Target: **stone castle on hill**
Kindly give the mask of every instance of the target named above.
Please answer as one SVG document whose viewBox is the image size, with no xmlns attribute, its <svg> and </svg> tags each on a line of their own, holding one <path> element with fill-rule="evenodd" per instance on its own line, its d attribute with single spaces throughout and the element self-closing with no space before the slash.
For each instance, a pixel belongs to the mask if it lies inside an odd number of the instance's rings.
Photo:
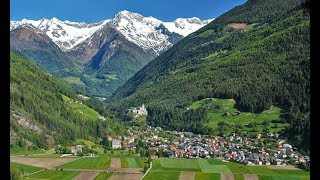
<svg viewBox="0 0 320 180">
<path fill-rule="evenodd" d="M 133 107 L 129 109 L 128 108 L 129 113 L 131 113 L 134 118 L 136 118 L 140 116 L 146 115 L 148 114 L 147 109 L 146 109 L 144 104 L 143 103 L 141 107 Z"/>
</svg>

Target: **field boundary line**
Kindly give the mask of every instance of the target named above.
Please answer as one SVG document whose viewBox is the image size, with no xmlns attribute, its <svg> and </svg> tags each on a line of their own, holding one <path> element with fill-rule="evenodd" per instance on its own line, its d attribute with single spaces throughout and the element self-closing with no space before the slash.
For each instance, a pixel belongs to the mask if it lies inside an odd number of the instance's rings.
<svg viewBox="0 0 320 180">
<path fill-rule="evenodd" d="M 152 162 L 150 162 L 150 166 L 148 170 L 146 172 L 141 178 L 140 180 L 142 180 L 148 173 L 151 169 L 152 167 Z"/>
<path fill-rule="evenodd" d="M 27 174 L 27 176 L 37 173 L 38 173 L 45 170 L 52 169 L 57 166 L 58 166 L 68 163 L 72 162 L 81 158 L 83 157 L 80 157 L 78 158 L 68 162 L 56 165 L 51 167 L 45 168 L 42 169 L 31 173 Z"/>
</svg>

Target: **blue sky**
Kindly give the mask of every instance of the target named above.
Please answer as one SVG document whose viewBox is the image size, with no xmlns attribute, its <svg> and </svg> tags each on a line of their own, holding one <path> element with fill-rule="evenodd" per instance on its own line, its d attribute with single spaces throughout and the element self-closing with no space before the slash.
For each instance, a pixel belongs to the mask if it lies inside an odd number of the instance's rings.
<svg viewBox="0 0 320 180">
<path fill-rule="evenodd" d="M 55 17 L 61 20 L 67 20 L 79 22 L 98 22 L 105 19 L 110 19 L 118 12 L 122 10 L 126 10 L 139 13 L 145 16 L 152 16 L 164 21 L 172 21 L 179 17 L 198 17 L 202 19 L 216 18 L 223 13 L 236 6 L 244 3 L 247 0 L 49 0 L 10 0 L 10 20 L 21 20 L 24 18 L 35 20 L 46 18 L 50 19 Z"/>
</svg>

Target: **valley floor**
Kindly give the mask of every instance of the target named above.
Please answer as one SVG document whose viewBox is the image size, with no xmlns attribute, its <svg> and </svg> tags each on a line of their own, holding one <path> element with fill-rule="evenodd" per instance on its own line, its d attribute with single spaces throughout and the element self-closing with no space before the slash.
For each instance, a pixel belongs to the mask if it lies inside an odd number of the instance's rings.
<svg viewBox="0 0 320 180">
<path fill-rule="evenodd" d="M 153 165 L 149 172 L 144 177 L 144 172 L 142 167 L 149 163 L 147 161 L 143 164 L 139 164 L 140 168 L 134 168 L 126 163 L 134 158 L 136 158 L 136 162 L 140 162 L 144 159 L 126 155 L 119 156 L 100 155 L 96 157 L 64 158 L 66 157 L 47 158 L 39 157 L 10 157 L 11 162 L 10 164 L 11 168 L 19 167 L 23 169 L 26 175 L 26 179 L 62 179 L 69 180 L 74 179 L 78 180 L 99 179 L 108 179 L 115 180 L 119 179 L 124 180 L 140 180 L 143 176 L 143 179 L 148 180 L 168 179 L 173 180 L 204 180 L 208 179 L 235 180 L 241 179 L 245 180 L 272 179 L 310 179 L 310 173 L 306 171 L 294 168 L 283 166 L 280 168 L 274 168 L 279 166 L 248 166 L 231 162 L 225 162 L 219 159 L 202 159 L 162 158 L 152 160 Z"/>
</svg>

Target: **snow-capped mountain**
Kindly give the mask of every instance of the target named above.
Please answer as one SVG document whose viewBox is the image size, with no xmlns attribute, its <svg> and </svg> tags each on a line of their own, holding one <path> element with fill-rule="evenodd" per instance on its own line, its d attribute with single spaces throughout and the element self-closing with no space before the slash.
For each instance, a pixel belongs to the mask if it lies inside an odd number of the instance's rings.
<svg viewBox="0 0 320 180">
<path fill-rule="evenodd" d="M 205 20 L 201 20 L 195 17 L 191 18 L 179 18 L 172 22 L 164 22 L 153 17 L 145 17 L 137 13 L 135 13 L 124 10 L 116 14 L 112 19 L 108 19 L 97 23 L 88 24 L 83 22 L 77 23 L 79 22 L 62 21 L 56 18 L 36 20 L 30 20 L 24 19 L 21 21 L 10 21 L 10 30 L 12 30 L 22 26 L 28 26 L 47 34 L 58 47 L 63 51 L 70 51 L 90 37 L 96 32 L 102 28 L 107 24 L 121 32 L 128 40 L 136 44 L 145 50 L 152 50 L 158 54 L 169 48 L 174 44 L 171 41 L 170 33 L 176 33 L 184 37 L 209 23 L 213 19 Z M 166 32 L 163 28 L 167 30 Z"/>
<path fill-rule="evenodd" d="M 24 19 L 21 21 L 10 21 L 10 30 L 14 29 L 21 26 L 30 26 L 38 30 L 47 34 L 51 38 L 53 42 L 57 44 L 61 50 L 65 51 L 69 50 L 73 48 L 84 40 L 91 36 L 95 32 L 105 25 L 109 21 L 107 20 L 97 23 L 91 24 L 87 24 L 83 22 L 80 23 L 67 21 L 61 21 L 55 17 L 50 20 L 46 19 L 42 19 L 37 21 Z"/>
<path fill-rule="evenodd" d="M 163 23 L 165 26 L 169 31 L 177 33 L 185 37 L 186 36 L 197 30 L 211 22 L 211 21 L 215 19 L 201 20 L 196 17 L 192 17 L 194 18 L 179 18 L 172 22 L 165 22 Z"/>
<path fill-rule="evenodd" d="M 96 96 L 110 96 L 120 86 L 129 79 L 137 72 L 160 54 L 189 34 L 208 24 L 212 20 L 201 20 L 198 18 L 179 18 L 172 22 L 164 22 L 153 17 L 145 17 L 140 14 L 131 12 L 125 10 L 116 14 L 113 18 L 104 20 L 97 23 L 91 23 L 62 21 L 56 18 L 49 19 L 13 21 L 10 22 L 10 48 L 24 54 L 50 73 L 58 77 L 69 79 L 80 79 L 77 83 L 71 80 L 70 82 L 74 87 L 91 95 Z"/>
</svg>

